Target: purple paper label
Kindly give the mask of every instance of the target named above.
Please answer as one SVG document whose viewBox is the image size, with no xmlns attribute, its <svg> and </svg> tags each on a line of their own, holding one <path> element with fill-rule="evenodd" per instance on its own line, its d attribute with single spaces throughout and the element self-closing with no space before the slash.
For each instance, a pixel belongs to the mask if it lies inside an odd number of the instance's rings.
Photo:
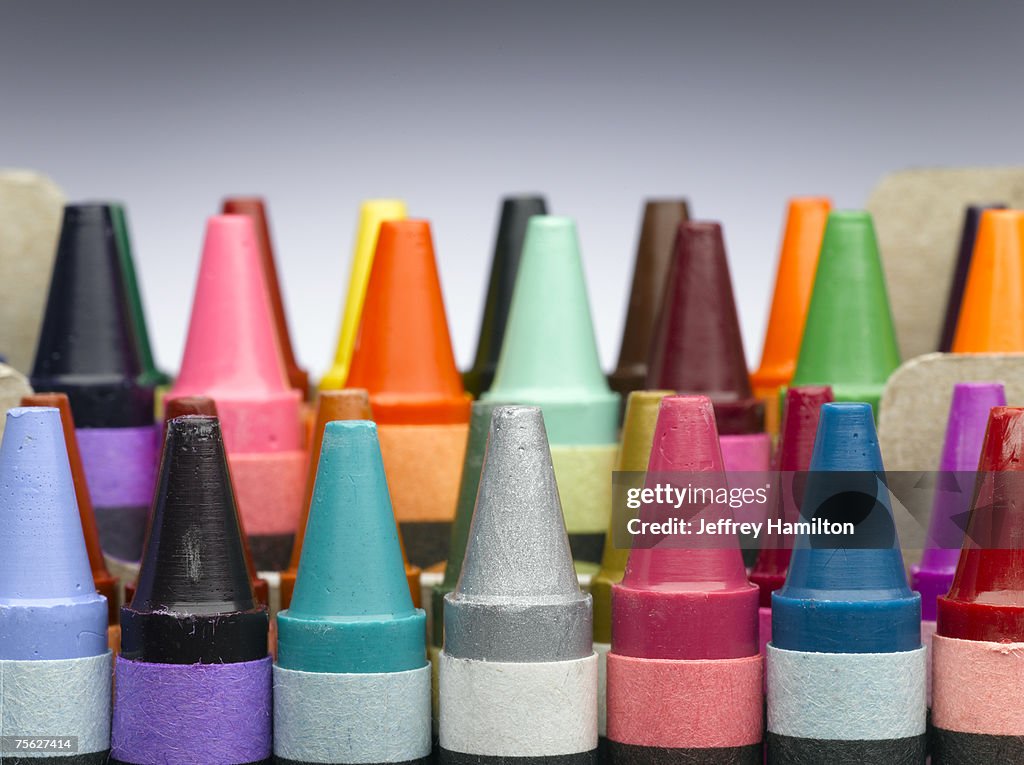
<svg viewBox="0 0 1024 765">
<path fill-rule="evenodd" d="M 161 428 L 155 425 L 138 428 L 83 428 L 76 430 L 83 466 L 93 503 L 97 508 L 110 507 L 149 506 L 152 500 L 159 457 Z"/>
</svg>

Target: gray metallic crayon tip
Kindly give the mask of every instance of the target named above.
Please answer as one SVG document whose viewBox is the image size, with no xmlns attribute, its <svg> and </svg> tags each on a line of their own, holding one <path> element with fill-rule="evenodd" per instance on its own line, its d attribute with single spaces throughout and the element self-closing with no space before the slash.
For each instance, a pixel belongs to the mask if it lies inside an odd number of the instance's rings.
<svg viewBox="0 0 1024 765">
<path fill-rule="evenodd" d="M 591 654 L 592 598 L 580 591 L 571 556 L 541 410 L 535 407 L 499 406 L 493 411 L 481 478 L 462 571 L 456 590 L 445 597 L 445 652 L 453 657 L 504 662 L 549 662 L 583 658 Z"/>
</svg>

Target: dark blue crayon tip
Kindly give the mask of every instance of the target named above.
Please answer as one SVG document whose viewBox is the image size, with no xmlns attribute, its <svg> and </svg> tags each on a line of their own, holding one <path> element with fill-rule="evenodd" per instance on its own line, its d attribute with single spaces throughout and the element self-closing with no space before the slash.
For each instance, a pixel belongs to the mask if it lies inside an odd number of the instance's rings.
<svg viewBox="0 0 1024 765">
<path fill-rule="evenodd" d="M 812 527 L 798 536 L 785 585 L 772 596 L 772 643 L 777 648 L 808 652 L 839 653 L 884 653 L 914 650 L 920 647 L 920 596 L 909 589 L 893 517 L 871 407 L 864 403 L 830 403 L 822 406 L 800 520 Z M 853 533 L 822 533 L 815 523 L 852 524 Z"/>
</svg>

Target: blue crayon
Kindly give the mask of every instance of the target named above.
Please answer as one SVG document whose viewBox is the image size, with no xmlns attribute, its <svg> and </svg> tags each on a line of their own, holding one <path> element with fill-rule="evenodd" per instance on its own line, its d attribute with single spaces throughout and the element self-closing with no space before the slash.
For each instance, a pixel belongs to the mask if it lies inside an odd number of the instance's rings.
<svg viewBox="0 0 1024 765">
<path fill-rule="evenodd" d="M 924 763 L 926 746 L 926 656 L 920 640 L 920 596 L 909 589 L 894 523 L 870 405 L 863 403 L 831 403 L 822 406 L 800 521 L 806 525 L 796 543 L 785 585 L 772 596 L 772 640 L 767 649 L 769 762 L 784 765 L 824 762 Z"/>
<path fill-rule="evenodd" d="M 18 739 L 47 739 L 46 754 L 34 747 L 30 762 L 51 760 L 87 765 L 106 763 L 109 746 L 112 655 L 107 646 L 107 600 L 95 590 L 82 530 L 59 412 L 57 408 L 27 407 L 8 410 L 0 457 L 0 733 L 9 747 L 0 757 L 4 763 L 29 762 L 18 754 Z"/>
</svg>

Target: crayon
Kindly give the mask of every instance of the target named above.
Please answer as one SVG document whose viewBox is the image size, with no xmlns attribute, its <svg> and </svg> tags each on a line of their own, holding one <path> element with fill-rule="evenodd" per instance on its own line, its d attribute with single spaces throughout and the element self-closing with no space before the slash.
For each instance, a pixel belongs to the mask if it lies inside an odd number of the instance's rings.
<svg viewBox="0 0 1024 765">
<path fill-rule="evenodd" d="M 351 266 L 347 292 L 334 360 L 329 370 L 320 382 L 320 390 L 340 389 L 346 385 L 352 356 L 361 322 L 366 293 L 376 249 L 381 223 L 387 220 L 401 220 L 407 217 L 406 202 L 395 199 L 371 199 L 363 202 L 360 209 L 359 221 Z"/>
<path fill-rule="evenodd" d="M 520 404 L 542 407 L 563 511 L 575 559 L 599 562 L 611 507 L 610 474 L 614 465 L 619 419 L 619 396 L 611 391 L 600 366 L 574 221 L 566 217 L 536 216 L 529 221 L 501 353 L 493 385 L 480 399 L 499 404 Z"/>
<path fill-rule="evenodd" d="M 278 613 L 278 660 L 274 667 L 274 753 L 277 761 L 286 763 L 426 763 L 431 752 L 430 669 L 425 650 L 425 611 L 412 606 L 374 422 L 362 421 L 328 422 L 324 430 L 316 481 L 294 594 L 289 608 Z"/>
<path fill-rule="evenodd" d="M 222 215 L 209 218 L 181 369 L 168 397 L 207 396 L 216 402 L 238 504 L 249 539 L 253 560 L 258 570 L 280 570 L 287 567 L 304 490 L 307 461 L 301 424 L 301 394 L 288 384 L 277 343 L 267 286 L 258 250 L 258 238 L 251 218 L 239 215 Z"/>
<path fill-rule="evenodd" d="M 590 596 L 580 592 L 567 536 L 541 410 L 534 407 L 497 406 L 493 413 L 479 489 L 461 574 L 456 589 L 444 598 L 444 644 L 439 667 L 440 720 L 438 761 L 442 765 L 502 763 L 514 760 L 522 765 L 595 765 L 597 752 L 597 658 L 591 644 L 592 616 Z"/>
<path fill-rule="evenodd" d="M 827 197 L 809 196 L 789 199 L 786 221 L 776 274 L 771 306 L 759 368 L 750 375 L 754 395 L 765 403 L 766 429 L 771 433 L 778 433 L 780 420 L 779 401 L 779 390 L 788 385 L 794 374 L 827 217 L 832 204 Z"/>
<path fill-rule="evenodd" d="M 0 412 L 4 412 L 8 409 L 18 406 L 23 397 L 33 394 L 32 389 L 27 378 L 15 369 L 4 363 L 0 363 Z M 6 423 L 6 419 L 0 416 L 0 437 L 2 437 Z"/>
<path fill-rule="evenodd" d="M 134 256 L 125 208 L 122 204 L 110 203 L 109 207 L 128 304 L 129 313 L 132 324 L 142 371 L 139 379 L 143 385 L 158 388 L 167 386 L 171 381 L 170 376 L 157 368 L 150 342 L 148 328 L 135 266 Z"/>
<path fill-rule="evenodd" d="M 118 581 L 109 572 L 102 552 L 96 520 L 77 442 L 73 417 L 67 395 L 60 393 L 41 393 L 24 396 L 19 404 L 23 407 L 43 407 L 57 409 L 59 413 L 64 441 L 72 477 L 79 517 L 88 558 L 96 590 L 106 598 L 108 607 L 108 643 L 113 650 L 119 643 L 118 607 L 119 597 Z"/>
<path fill-rule="evenodd" d="M 623 580 L 612 587 L 612 646 L 607 658 L 608 757 L 613 765 L 642 765 L 668 761 L 761 764 L 763 756 L 763 660 L 758 651 L 758 589 L 748 581 L 737 539 L 734 535 L 712 545 L 682 535 L 676 540 L 659 540 L 655 547 L 633 545 Z M 645 485 L 670 479 L 688 482 L 699 472 L 718 474 L 707 486 L 719 485 L 725 477 L 711 400 L 706 396 L 669 396 L 661 400 Z M 638 511 L 641 521 L 665 521 L 676 511 L 670 506 L 648 505 Z"/>
<path fill-rule="evenodd" d="M 629 300 L 616 369 L 608 377 L 611 388 L 621 396 L 624 403 L 629 393 L 644 389 L 646 383 L 648 359 L 672 258 L 674 244 L 679 225 L 690 217 L 686 199 L 662 199 L 645 201 L 640 233 L 635 256 Z"/>
<path fill-rule="evenodd" d="M 920 596 L 909 589 L 895 528 L 871 408 L 867 403 L 829 403 L 822 405 L 800 520 L 810 525 L 810 532 L 797 536 L 785 585 L 772 594 L 772 641 L 767 647 L 767 692 L 768 762 L 777 765 L 839 762 L 924 763 L 926 754 L 926 654 L 920 638 Z"/>
<path fill-rule="evenodd" d="M 5 737 L 40 737 L 66 740 L 70 746 L 56 746 L 51 757 L 35 751 L 24 757 L 5 749 L 4 761 L 14 764 L 52 761 L 99 765 L 106 763 L 109 739 L 112 654 L 107 643 L 108 604 L 94 587 L 58 410 L 53 408 L 21 407 L 8 410 L 6 431 L 0 450 L 0 676 L 0 729 Z"/>
<path fill-rule="evenodd" d="M 832 390 L 826 386 L 805 386 L 786 389 L 778 449 L 774 468 L 778 475 L 770 498 L 771 518 L 787 523 L 799 521 L 802 482 L 810 465 L 821 405 L 832 401 Z M 759 626 L 759 639 L 762 656 L 771 638 L 771 595 L 784 584 L 792 552 L 793 536 L 774 532 L 765 538 L 750 576 L 751 582 L 759 587 L 760 595 Z"/>
<path fill-rule="evenodd" d="M 624 524 L 629 518 L 617 518 L 613 509 L 602 557 L 601 568 L 591 581 L 590 590 L 593 600 L 593 632 L 594 650 L 599 660 L 598 723 L 599 745 L 603 753 L 607 746 L 606 673 L 606 656 L 611 647 L 612 629 L 612 586 L 620 581 L 624 575 L 629 555 L 629 545 L 616 544 L 616 523 Z M 621 442 L 615 466 L 616 471 L 637 474 L 646 472 L 652 446 L 659 405 L 664 396 L 671 395 L 671 391 L 633 391 L 627 396 Z M 627 483 L 642 486 L 643 482 L 627 479 Z"/>
<path fill-rule="evenodd" d="M 1005 209 L 1006 205 L 999 203 L 966 206 L 953 274 L 950 285 L 938 347 L 939 352 L 951 352 L 952 346 L 977 236 L 981 215 L 987 209 Z"/>
<path fill-rule="evenodd" d="M 249 216 L 254 222 L 260 257 L 267 284 L 276 334 L 287 378 L 291 387 L 299 391 L 303 399 L 308 397 L 310 385 L 308 372 L 300 367 L 296 360 L 291 339 L 276 262 L 265 201 L 258 197 L 234 196 L 222 201 L 222 214 L 236 214 Z"/>
<path fill-rule="evenodd" d="M 315 423 L 312 442 L 311 457 L 304 499 L 297 532 L 288 569 L 280 573 L 280 609 L 287 609 L 291 601 L 300 560 L 320 454 L 321 443 L 327 422 L 342 420 L 373 420 L 367 391 L 351 388 L 336 391 L 322 391 L 317 394 Z M 404 547 L 402 553 L 408 583 L 414 606 L 420 607 L 421 590 L 420 581 L 421 570 L 405 561 Z"/>
<path fill-rule="evenodd" d="M 959 765 L 969 763 L 1014 763 L 1024 761 L 1024 709 L 1019 692 L 1024 679 L 1024 575 L 1021 564 L 1022 534 L 1024 523 L 1020 510 L 1021 454 L 1024 447 L 1024 408 L 998 407 L 992 410 L 981 450 L 975 494 L 954 580 L 948 595 L 938 597 L 936 632 L 933 639 L 932 762 L 936 765 Z"/>
<path fill-rule="evenodd" d="M 967 353 L 1024 352 L 1024 324 L 1019 320 L 1024 313 L 1024 211 L 990 209 L 982 212 L 952 344 L 952 353 Z"/>
<path fill-rule="evenodd" d="M 877 415 L 881 392 L 887 379 L 901 362 L 874 228 L 870 214 L 862 211 L 832 211 L 828 216 L 796 368 L 790 385 L 829 385 L 837 402 L 867 402 Z"/>
<path fill-rule="evenodd" d="M 368 390 L 388 477 L 392 500 L 410 561 L 417 565 L 427 565 L 443 560 L 457 499 L 459 471 L 464 456 L 471 401 L 464 391 L 451 345 L 429 223 L 420 219 L 382 222 L 363 308 L 363 320 L 351 361 L 347 385 Z"/>
<path fill-rule="evenodd" d="M 526 195 L 503 198 L 498 227 L 476 353 L 472 367 L 463 374 L 463 382 L 467 392 L 474 397 L 489 389 L 492 385 L 505 332 L 515 281 L 519 266 L 527 226 L 530 216 L 547 214 L 547 203 L 541 195 Z"/>
<path fill-rule="evenodd" d="M 142 367 L 127 298 L 123 271 L 110 208 L 104 204 L 67 205 L 52 276 L 48 301 L 31 378 L 34 390 L 67 393 L 75 420 L 79 446 L 104 552 L 123 561 L 137 561 L 140 557 L 158 460 L 159 430 L 154 421 L 154 387 L 141 382 Z"/>
<path fill-rule="evenodd" d="M 1007 404 L 1002 383 L 971 382 L 955 384 L 946 427 L 938 480 L 929 523 L 925 547 L 919 564 L 911 566 L 911 588 L 922 596 L 922 641 L 928 651 L 930 661 L 932 638 L 936 627 L 937 599 L 947 594 L 952 586 L 963 539 L 963 520 L 970 510 L 971 492 L 976 476 L 990 410 Z M 929 703 L 931 698 L 929 681 Z"/>
<path fill-rule="evenodd" d="M 169 421 L 150 526 L 134 598 L 121 609 L 121 652 L 116 661 L 116 686 L 111 747 L 112 765 L 162 765 L 166 763 L 220 763 L 227 765 L 262 762 L 271 757 L 271 660 L 267 653 L 269 619 L 266 608 L 256 603 L 246 565 L 238 519 L 219 422 L 213 417 L 190 415 Z"/>
</svg>

